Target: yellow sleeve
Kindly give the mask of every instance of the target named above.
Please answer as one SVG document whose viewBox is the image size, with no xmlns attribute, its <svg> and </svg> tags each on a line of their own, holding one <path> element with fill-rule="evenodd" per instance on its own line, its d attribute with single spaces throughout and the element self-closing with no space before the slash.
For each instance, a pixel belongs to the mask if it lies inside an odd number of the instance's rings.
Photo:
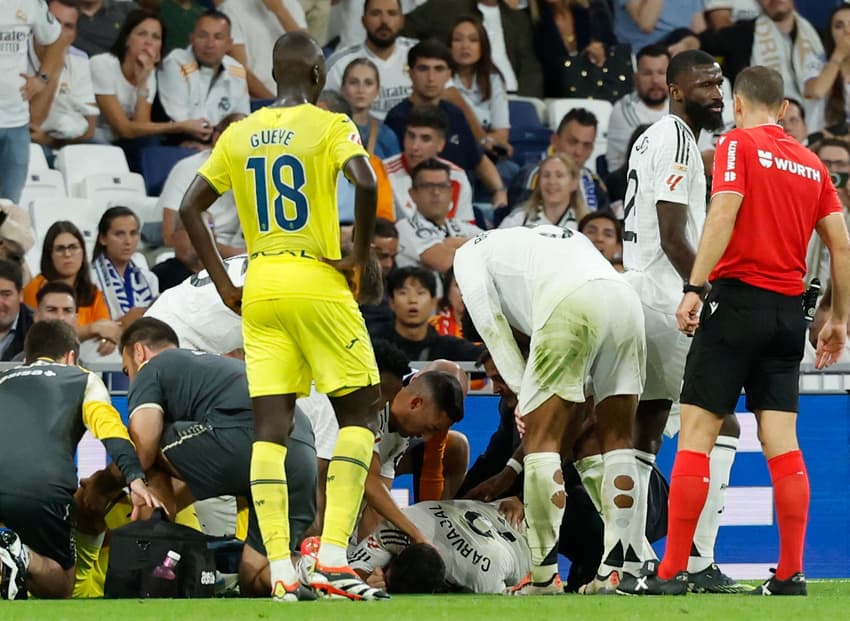
<svg viewBox="0 0 850 621">
<path fill-rule="evenodd" d="M 221 135 L 213 148 L 210 156 L 198 171 L 198 175 L 203 177 L 219 195 L 223 194 L 232 188 L 233 184 L 231 175 L 230 154 L 230 139 L 233 133 L 234 125 L 230 125 Z"/>
<path fill-rule="evenodd" d="M 85 425 L 97 439 L 117 438 L 129 440 L 129 434 L 120 417 L 119 413 L 112 405 L 108 391 L 99 376 L 93 373 L 88 373 L 88 382 L 84 396 L 83 411 L 83 421 Z"/>
<path fill-rule="evenodd" d="M 330 156 L 339 171 L 351 157 L 359 156 L 369 158 L 369 154 L 362 145 L 362 141 L 357 127 L 346 115 L 337 114 L 329 132 L 328 139 Z"/>
</svg>

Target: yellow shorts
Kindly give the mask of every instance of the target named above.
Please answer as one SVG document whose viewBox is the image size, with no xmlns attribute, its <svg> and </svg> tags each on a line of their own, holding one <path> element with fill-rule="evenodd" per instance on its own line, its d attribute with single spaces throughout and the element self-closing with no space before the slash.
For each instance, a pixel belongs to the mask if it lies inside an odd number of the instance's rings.
<svg viewBox="0 0 850 621">
<path fill-rule="evenodd" d="M 311 381 L 315 380 L 317 390 L 330 396 L 342 396 L 360 388 L 379 383 L 379 376 L 370 339 L 362 316 L 341 274 L 326 265 L 317 270 L 301 263 L 307 271 L 289 275 L 300 281 L 296 286 L 291 281 L 282 288 L 290 289 L 275 299 L 249 299 L 242 303 L 243 332 L 249 390 L 251 397 L 296 393 L 299 397 L 309 394 Z M 305 280 L 306 275 L 314 277 L 315 293 L 309 291 L 310 287 Z M 334 275 L 326 273 L 330 268 Z"/>
</svg>

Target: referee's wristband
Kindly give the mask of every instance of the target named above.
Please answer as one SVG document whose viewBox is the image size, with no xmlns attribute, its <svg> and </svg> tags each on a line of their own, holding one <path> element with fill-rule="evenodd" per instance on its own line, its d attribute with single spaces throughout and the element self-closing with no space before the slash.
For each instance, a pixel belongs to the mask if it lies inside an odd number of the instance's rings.
<svg viewBox="0 0 850 621">
<path fill-rule="evenodd" d="M 510 469 L 514 470 L 517 475 L 521 474 L 523 470 L 523 465 L 517 460 L 512 457 L 508 461 L 506 465 Z"/>
<path fill-rule="evenodd" d="M 694 285 L 687 281 L 685 281 L 683 285 L 683 293 L 696 293 L 698 296 L 703 297 L 708 289 L 707 283 L 703 283 L 702 285 Z"/>
</svg>

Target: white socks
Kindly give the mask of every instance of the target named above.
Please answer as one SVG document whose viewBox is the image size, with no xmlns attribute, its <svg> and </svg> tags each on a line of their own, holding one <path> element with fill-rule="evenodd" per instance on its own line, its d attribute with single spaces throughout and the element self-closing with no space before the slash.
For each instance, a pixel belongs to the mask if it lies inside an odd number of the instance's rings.
<svg viewBox="0 0 850 621">
<path fill-rule="evenodd" d="M 602 454 L 604 469 L 602 481 L 601 503 L 604 526 L 604 551 L 598 575 L 604 577 L 614 570 L 636 574 L 641 565 L 641 557 L 646 517 L 646 504 L 642 500 L 643 496 L 634 449 L 618 449 Z"/>
<path fill-rule="evenodd" d="M 651 476 L 656 459 L 655 454 L 635 449 L 636 460 L 638 469 L 640 483 L 641 503 L 644 507 L 643 542 L 643 551 L 639 554 L 643 560 L 651 560 L 656 558 L 655 552 L 651 545 L 645 536 L 646 522 L 646 517 L 648 509 L 649 491 Z"/>
<path fill-rule="evenodd" d="M 594 454 L 575 461 L 574 466 L 579 474 L 583 485 L 597 511 L 601 514 L 602 508 L 601 502 L 602 486 L 602 481 L 604 469 L 602 456 L 598 454 Z"/>
<path fill-rule="evenodd" d="M 714 562 L 714 548 L 725 503 L 726 493 L 739 440 L 735 437 L 727 436 L 719 436 L 710 454 L 710 479 L 708 496 L 698 522 L 694 536 L 692 554 L 689 559 L 688 568 L 689 573 L 697 573 L 704 570 Z M 698 556 L 693 555 L 696 550 Z"/>
<path fill-rule="evenodd" d="M 524 493 L 528 543 L 531 551 L 532 581 L 540 583 L 548 582 L 557 571 L 557 549 L 559 532 L 566 502 L 566 495 L 560 455 L 555 452 L 540 452 L 526 455 L 524 459 Z"/>
</svg>

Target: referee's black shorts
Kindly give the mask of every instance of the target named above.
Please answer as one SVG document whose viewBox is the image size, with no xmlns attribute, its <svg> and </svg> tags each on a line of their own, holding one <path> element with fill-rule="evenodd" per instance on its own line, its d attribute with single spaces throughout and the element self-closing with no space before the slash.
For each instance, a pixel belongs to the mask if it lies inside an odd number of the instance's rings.
<svg viewBox="0 0 850 621">
<path fill-rule="evenodd" d="M 770 410 L 798 412 L 799 388 L 799 366 L 803 355 L 806 324 L 802 308 L 802 296 L 787 296 L 730 279 L 716 281 L 702 308 L 699 328 L 696 332 L 687 359 L 680 403 L 694 405 L 721 415 L 733 414 L 742 387 L 746 392 L 746 406 L 749 411 Z"/>
</svg>

